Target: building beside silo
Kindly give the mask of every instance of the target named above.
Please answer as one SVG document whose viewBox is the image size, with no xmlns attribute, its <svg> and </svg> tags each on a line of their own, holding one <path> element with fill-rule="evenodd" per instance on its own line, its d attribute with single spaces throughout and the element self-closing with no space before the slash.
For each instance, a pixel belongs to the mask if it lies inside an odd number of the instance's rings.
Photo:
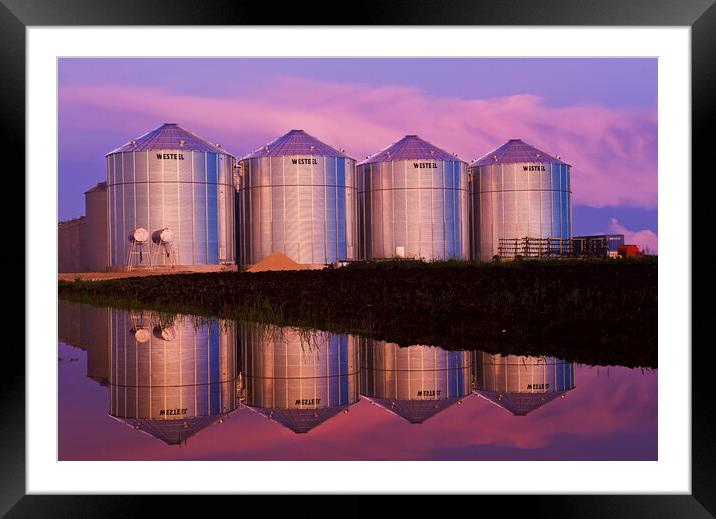
<svg viewBox="0 0 716 519">
<path fill-rule="evenodd" d="M 469 255 L 467 164 L 451 154 L 421 139 L 416 135 L 407 135 L 395 143 L 359 163 L 357 167 L 359 240 L 360 258 L 368 260 L 398 257 L 422 258 L 426 260 L 441 259 L 468 259 Z"/>
<path fill-rule="evenodd" d="M 617 257 L 619 249 L 624 243 L 624 234 L 606 234 L 603 235 L 576 236 L 572 238 L 573 251 L 575 255 L 586 256 L 609 257 Z"/>
<path fill-rule="evenodd" d="M 575 387 L 574 378 L 575 364 L 552 357 L 525 356 L 492 354 L 481 351 L 475 351 L 474 368 L 475 392 L 492 403 L 509 411 L 514 415 L 523 416 L 564 395 Z"/>
<path fill-rule="evenodd" d="M 299 264 L 324 265 L 340 260 L 355 259 L 357 247 L 355 169 L 355 160 L 301 130 L 292 130 L 244 157 L 239 161 L 238 191 L 239 263 L 246 265 L 255 264 L 275 252 L 281 252 Z"/>
<path fill-rule="evenodd" d="M 71 220 L 63 221 L 58 223 L 58 272 L 79 272 L 83 271 L 81 252 L 82 238 L 85 232 L 86 218 L 83 216 Z"/>
<path fill-rule="evenodd" d="M 106 182 L 101 182 L 92 188 L 85 192 L 85 215 L 75 219 L 58 223 L 58 272 L 73 272 L 104 271 L 109 264 L 108 259 L 107 197 L 106 190 Z"/>
<path fill-rule="evenodd" d="M 241 386 L 242 402 L 254 411 L 284 426 L 296 433 L 306 433 L 353 405 L 359 400 L 358 353 L 359 347 L 357 337 L 320 331 L 302 331 L 287 327 L 263 326 L 253 323 L 240 323 Z"/>
<path fill-rule="evenodd" d="M 97 185 L 85 192 L 85 222 L 81 238 L 81 261 L 82 271 L 96 272 L 103 271 L 109 266 L 108 220 L 107 183 L 100 181 Z"/>
<path fill-rule="evenodd" d="M 83 339 L 82 326 L 82 305 L 65 300 L 58 299 L 58 340 L 64 343 L 85 350 L 85 343 Z"/>
<path fill-rule="evenodd" d="M 472 390 L 471 352 L 462 351 L 447 351 L 439 347 L 416 345 L 402 348 L 396 344 L 368 339 L 361 339 L 360 357 L 361 395 L 392 413 L 412 423 L 421 423 L 470 395 Z"/>
<path fill-rule="evenodd" d="M 472 163 L 469 168 L 471 187 L 471 211 L 472 242 L 471 258 L 487 262 L 500 253 L 501 241 L 529 238 L 556 240 L 559 248 L 560 239 L 567 248 L 571 234 L 571 166 L 558 157 L 552 156 L 518 139 L 513 139 L 486 154 Z"/>
<path fill-rule="evenodd" d="M 110 309 L 109 364 L 109 415 L 168 444 L 180 444 L 206 427 L 221 420 L 237 408 L 236 330 L 231 322 L 216 319 L 198 323 L 190 316 L 177 315 L 170 319 L 163 318 L 153 313 Z"/>
<path fill-rule="evenodd" d="M 163 244 L 147 243 L 141 264 L 148 264 L 150 259 L 154 266 L 165 266 L 171 264 L 206 268 L 226 265 L 235 263 L 233 169 L 235 161 L 233 156 L 217 144 L 213 144 L 173 123 L 166 123 L 158 128 L 132 140 L 107 154 L 107 196 L 108 200 L 109 264 L 112 268 L 124 268 L 133 246 L 128 237 L 135 229 L 144 228 L 150 237 L 164 229 L 170 229 L 173 235 L 172 257 L 164 251 Z"/>
</svg>

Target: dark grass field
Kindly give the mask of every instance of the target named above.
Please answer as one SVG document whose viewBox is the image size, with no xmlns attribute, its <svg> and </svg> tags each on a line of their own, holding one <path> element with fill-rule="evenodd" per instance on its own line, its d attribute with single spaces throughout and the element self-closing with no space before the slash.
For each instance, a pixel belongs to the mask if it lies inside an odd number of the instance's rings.
<svg viewBox="0 0 716 519">
<path fill-rule="evenodd" d="M 548 355 L 588 364 L 657 368 L 657 258 L 631 260 L 522 261 L 499 264 L 460 262 L 435 262 L 395 261 L 352 264 L 345 268 L 305 271 L 166 275 L 102 281 L 59 282 L 59 298 L 95 304 L 238 319 L 359 334 L 404 345 L 428 344 L 450 349 L 479 349 L 491 352 Z"/>
</svg>

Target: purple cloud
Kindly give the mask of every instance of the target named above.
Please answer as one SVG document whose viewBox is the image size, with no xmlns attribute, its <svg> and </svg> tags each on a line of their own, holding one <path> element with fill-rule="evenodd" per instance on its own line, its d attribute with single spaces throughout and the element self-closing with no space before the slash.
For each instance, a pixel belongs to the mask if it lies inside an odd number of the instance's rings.
<svg viewBox="0 0 716 519">
<path fill-rule="evenodd" d="M 428 94 L 416 88 L 396 85 L 372 86 L 361 84 L 346 84 L 294 77 L 280 77 L 259 92 L 249 90 L 231 98 L 181 94 L 157 88 L 77 84 L 60 88 L 60 102 L 66 114 L 66 128 L 111 123 L 115 133 L 120 131 L 129 139 L 166 121 L 179 123 L 203 135 L 217 140 L 226 148 L 238 154 L 245 153 L 292 128 L 300 128 L 360 159 L 384 147 L 408 133 L 415 133 L 469 162 L 510 138 L 520 138 L 552 154 L 558 154 L 573 166 L 573 202 L 593 207 L 626 206 L 653 209 L 657 204 L 657 114 L 655 109 L 594 106 L 549 106 L 539 96 L 523 95 L 486 99 L 466 99 Z M 82 141 L 68 139 L 62 153 L 81 145 Z"/>
</svg>

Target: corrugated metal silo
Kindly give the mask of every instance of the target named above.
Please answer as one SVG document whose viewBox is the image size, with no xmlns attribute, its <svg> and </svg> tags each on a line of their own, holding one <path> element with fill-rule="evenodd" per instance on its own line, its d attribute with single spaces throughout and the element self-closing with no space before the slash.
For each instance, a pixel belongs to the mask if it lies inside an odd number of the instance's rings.
<svg viewBox="0 0 716 519">
<path fill-rule="evenodd" d="M 574 363 L 550 357 L 542 357 L 492 354 L 476 350 L 474 364 L 475 392 L 486 399 L 518 416 L 523 416 L 559 397 L 574 388 Z"/>
<path fill-rule="evenodd" d="M 379 259 L 397 257 L 412 257 L 426 259 L 468 259 L 469 253 L 467 164 L 451 154 L 413 135 L 408 135 L 397 142 L 359 163 L 357 167 L 360 258 L 365 259 Z"/>
<path fill-rule="evenodd" d="M 232 323 L 217 319 L 196 323 L 192 317 L 179 315 L 168 321 L 148 312 L 129 312 L 111 308 L 109 358 L 109 415 L 168 444 L 179 444 L 205 427 L 221 419 L 237 408 L 236 387 L 236 331 Z"/>
<path fill-rule="evenodd" d="M 399 416 L 411 423 L 421 423 L 443 410 L 470 395 L 472 389 L 471 354 L 465 351 L 447 351 L 437 347 L 416 345 L 402 348 L 396 344 L 362 338 L 361 349 L 361 394 L 372 402 Z"/>
<path fill-rule="evenodd" d="M 87 359 L 87 365 L 86 376 L 103 386 L 107 386 L 109 379 L 109 347 L 110 311 L 110 307 L 96 307 L 82 304 L 81 309 L 82 329 L 83 339 L 86 345 Z"/>
<path fill-rule="evenodd" d="M 84 271 L 94 272 L 103 271 L 109 266 L 108 245 L 108 213 L 107 186 L 106 182 L 101 182 L 92 188 L 85 192 L 85 211 L 86 219 L 81 240 L 82 260 L 82 266 Z"/>
<path fill-rule="evenodd" d="M 254 264 L 274 252 L 280 252 L 301 264 L 324 265 L 338 260 L 355 259 L 356 247 L 356 223 L 355 160 L 301 130 L 293 130 L 241 159 L 238 185 L 239 203 L 239 255 L 241 264 Z"/>
<path fill-rule="evenodd" d="M 201 266 L 235 263 L 233 169 L 234 157 L 218 145 L 212 144 L 173 123 L 167 123 L 114 150 L 107 155 L 107 184 L 109 208 L 109 262 L 112 267 L 124 267 L 130 246 L 128 236 L 136 228 L 146 228 L 150 236 L 160 229 L 170 228 L 174 236 L 173 248 L 175 264 Z M 165 254 L 156 254 L 153 261 L 161 265 L 169 264 L 172 260 Z"/>
<path fill-rule="evenodd" d="M 240 323 L 241 364 L 244 403 L 253 410 L 275 421 L 297 433 L 306 433 L 357 402 L 359 398 L 358 357 L 358 340 L 355 336 L 318 331 L 302 331 L 274 326 L 263 326 L 252 323 Z"/>
<path fill-rule="evenodd" d="M 471 180 L 472 258 L 487 261 L 499 254 L 500 239 L 544 238 L 571 239 L 571 166 L 556 157 L 550 155 L 518 139 L 512 139 L 473 162 L 469 168 Z"/>
</svg>

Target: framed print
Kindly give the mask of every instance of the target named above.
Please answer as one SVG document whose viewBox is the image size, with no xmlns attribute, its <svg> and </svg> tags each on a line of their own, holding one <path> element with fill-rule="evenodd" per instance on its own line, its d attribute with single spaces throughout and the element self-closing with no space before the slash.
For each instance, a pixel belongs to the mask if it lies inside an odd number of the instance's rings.
<svg viewBox="0 0 716 519">
<path fill-rule="evenodd" d="M 26 220 L 23 263 L 15 240 L 8 240 L 7 268 L 26 273 L 26 356 L 9 348 L 5 413 L 2 511 L 12 518 L 48 514 L 124 515 L 139 506 L 138 494 L 378 493 L 531 494 L 510 502 L 543 516 L 714 516 L 714 457 L 704 347 L 691 348 L 693 315 L 709 306 L 692 305 L 691 278 L 705 291 L 711 287 L 708 256 L 690 257 L 693 239 L 708 253 L 706 204 L 692 202 L 692 170 L 706 164 L 706 127 L 713 117 L 716 8 L 710 2 L 609 4 L 460 2 L 417 10 L 406 3 L 365 9 L 341 23 L 289 9 L 267 19 L 249 5 L 134 4 L 4 2 L 0 10 L 7 150 L 24 148 Z M 17 208 L 5 205 L 8 230 L 17 222 Z"/>
</svg>

